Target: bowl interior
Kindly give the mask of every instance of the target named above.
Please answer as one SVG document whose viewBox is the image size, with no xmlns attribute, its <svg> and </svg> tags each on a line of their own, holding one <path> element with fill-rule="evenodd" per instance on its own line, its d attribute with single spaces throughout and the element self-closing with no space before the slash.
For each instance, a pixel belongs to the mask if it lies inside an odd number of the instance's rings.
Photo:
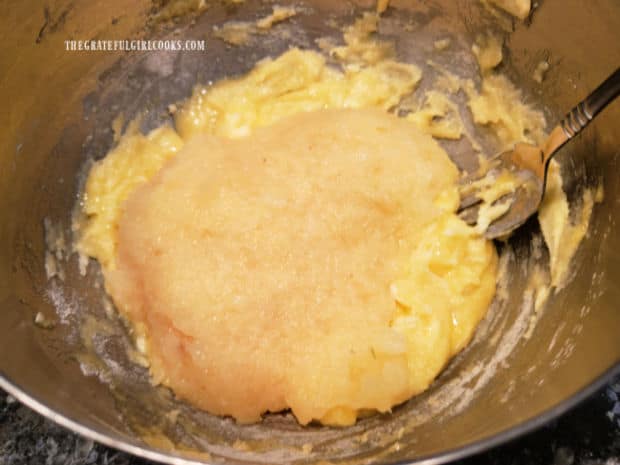
<svg viewBox="0 0 620 465">
<path fill-rule="evenodd" d="M 616 176 L 620 142 L 620 104 L 613 105 L 579 138 L 559 155 L 569 199 L 578 199 L 584 188 L 604 184 L 605 201 L 595 207 L 589 233 L 574 259 L 570 284 L 552 296 L 541 311 L 534 310 L 535 293 L 528 287 L 534 266 L 546 266 L 547 255 L 536 219 L 531 221 L 507 242 L 498 245 L 508 278 L 501 282 L 498 296 L 470 346 L 453 360 L 427 392 L 394 409 L 392 413 L 363 419 L 351 428 L 299 427 L 290 414 L 270 414 L 258 425 L 243 425 L 199 411 L 175 399 L 167 389 L 150 385 L 147 370 L 134 360 L 128 328 L 118 318 L 110 318 L 97 264 L 91 261 L 82 277 L 77 256 L 57 243 L 72 241 L 73 209 L 90 160 L 101 158 L 113 144 L 112 122 L 121 112 L 126 122 L 140 115 L 144 131 L 170 120 L 166 107 L 189 96 L 194 85 L 246 72 L 262 57 L 278 55 L 289 47 L 316 48 L 317 37 L 341 38 L 342 28 L 374 2 L 294 1 L 302 13 L 277 27 L 290 33 L 261 36 L 245 47 L 231 48 L 213 36 L 213 26 L 229 20 L 255 19 L 271 12 L 271 2 L 211 2 L 203 13 L 192 12 L 171 21 L 159 21 L 170 2 L 96 2 L 88 6 L 59 1 L 42 12 L 34 1 L 16 4 L 0 29 L 5 49 L 0 51 L 0 62 L 9 72 L 0 78 L 0 96 L 8 105 L 0 133 L 0 385 L 47 415 L 103 442 L 148 457 L 170 461 L 173 457 L 216 462 L 306 463 L 319 461 L 413 461 L 432 456 L 441 461 L 470 453 L 522 431 L 565 407 L 620 362 L 618 292 L 620 237 L 615 220 L 619 188 Z M 399 59 L 424 66 L 419 94 L 429 87 L 439 71 L 427 59 L 462 76 L 478 75 L 470 47 L 477 33 L 489 28 L 505 36 L 505 58 L 501 70 L 522 88 L 528 101 L 543 107 L 551 123 L 620 64 L 620 5 L 613 0 L 601 0 L 584 6 L 579 0 L 544 0 L 524 24 L 469 0 L 431 0 L 423 2 L 393 1 L 381 23 L 379 35 L 395 42 Z M 207 38 L 205 52 L 78 53 L 64 50 L 65 39 L 122 38 Z M 445 142 L 445 147 L 464 168 L 474 161 L 464 142 Z M 51 244 L 64 277 L 47 278 L 44 263 Z M 543 58 L 552 65 L 542 85 L 532 80 L 532 72 Z M 439 55 L 433 41 L 450 36 L 453 46 Z M 38 312 L 54 325 L 46 330 L 33 323 Z M 489 140 L 481 129 L 478 137 Z"/>
</svg>

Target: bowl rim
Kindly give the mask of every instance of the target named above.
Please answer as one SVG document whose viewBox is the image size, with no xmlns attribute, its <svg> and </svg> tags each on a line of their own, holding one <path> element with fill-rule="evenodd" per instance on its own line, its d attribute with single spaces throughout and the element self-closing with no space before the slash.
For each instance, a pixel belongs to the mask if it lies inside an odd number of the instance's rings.
<svg viewBox="0 0 620 465">
<path fill-rule="evenodd" d="M 394 465 L 412 465 L 416 464 L 433 465 L 438 465 L 472 456 L 498 446 L 533 431 L 570 410 L 600 389 L 614 377 L 620 374 L 620 361 L 617 362 L 576 393 L 536 416 L 526 421 L 487 437 L 456 448 L 410 460 L 390 462 Z M 12 381 L 0 370 L 0 387 L 17 400 L 37 413 L 59 425 L 81 436 L 112 448 L 146 459 L 169 465 L 202 465 L 212 463 L 185 458 L 172 452 L 161 452 L 147 446 L 135 445 L 125 441 L 114 438 L 93 428 L 88 427 L 64 414 L 49 407 Z"/>
</svg>

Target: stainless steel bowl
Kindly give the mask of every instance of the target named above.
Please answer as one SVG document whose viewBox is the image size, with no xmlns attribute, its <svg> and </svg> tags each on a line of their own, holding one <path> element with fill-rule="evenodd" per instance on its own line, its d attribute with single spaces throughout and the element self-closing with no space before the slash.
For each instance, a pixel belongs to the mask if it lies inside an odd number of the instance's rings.
<svg viewBox="0 0 620 465">
<path fill-rule="evenodd" d="M 590 230 L 574 261 L 571 284 L 552 297 L 543 312 L 534 313 L 525 284 L 532 265 L 547 258 L 536 252 L 541 236 L 534 220 L 500 248 L 511 276 L 506 288 L 508 299 L 496 302 L 470 347 L 458 356 L 426 393 L 393 410 L 393 414 L 370 417 L 349 428 L 299 427 L 288 414 L 268 415 L 261 424 L 245 426 L 198 411 L 176 400 L 168 390 L 150 386 L 146 370 L 126 355 L 132 340 L 122 322 L 106 317 L 97 265 L 91 262 L 86 277 L 80 275 L 76 256 L 60 260 L 66 277 L 48 280 L 45 271 L 45 221 L 70 239 L 72 214 L 87 160 L 103 156 L 113 143 L 111 122 L 122 110 L 127 120 L 142 113 L 144 130 L 167 120 L 166 106 L 189 95 L 193 84 L 247 71 L 261 57 L 281 52 L 289 46 L 314 47 L 315 37 L 340 34 L 328 19 L 344 24 L 373 2 L 297 1 L 304 13 L 291 20 L 289 38 L 265 36 L 246 48 L 231 49 L 212 36 L 212 26 L 232 18 L 254 18 L 270 10 L 269 2 L 209 2 L 209 9 L 163 22 L 161 11 L 170 11 L 170 2 L 131 1 L 75 2 L 60 0 L 43 4 L 36 1 L 9 2 L 0 19 L 0 97 L 5 109 L 0 115 L 0 386 L 39 412 L 92 439 L 144 457 L 170 463 L 196 461 L 239 463 L 380 462 L 439 463 L 478 452 L 536 427 L 580 401 L 616 370 L 620 359 L 620 235 L 615 217 L 619 210 L 620 104 L 612 105 L 574 145 L 559 155 L 569 196 L 577 199 L 582 188 L 604 182 L 605 201 L 595 208 Z M 468 0 L 393 1 L 379 32 L 397 43 L 399 58 L 421 62 L 433 54 L 432 41 L 445 36 L 453 37 L 453 51 L 434 59 L 459 73 L 476 71 L 468 49 L 476 34 L 488 27 L 505 31 L 507 56 L 502 70 L 523 88 L 531 101 L 545 104 L 549 118 L 557 117 L 620 64 L 620 4 L 615 0 L 543 0 L 525 24 L 494 15 L 479 2 Z M 206 52 L 107 53 L 65 51 L 65 39 L 126 39 L 139 37 L 207 38 Z M 546 80 L 539 86 L 530 76 L 542 58 L 552 63 Z M 39 311 L 54 328 L 43 329 L 33 323 Z M 423 88 L 434 71 L 427 67 Z"/>
</svg>

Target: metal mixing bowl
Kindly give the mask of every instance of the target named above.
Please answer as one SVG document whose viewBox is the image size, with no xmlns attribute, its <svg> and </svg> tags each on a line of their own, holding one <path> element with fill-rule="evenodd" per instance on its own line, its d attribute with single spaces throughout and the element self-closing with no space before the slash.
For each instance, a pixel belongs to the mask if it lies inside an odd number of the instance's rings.
<svg viewBox="0 0 620 465">
<path fill-rule="evenodd" d="M 72 211 L 83 178 L 86 160 L 103 156 L 113 143 L 111 121 L 122 111 L 127 121 L 141 113 L 145 131 L 169 119 L 166 106 L 190 95 L 193 84 L 244 72 L 262 57 L 279 53 L 291 45 L 315 47 L 314 38 L 341 35 L 335 24 L 345 24 L 374 2 L 297 1 L 304 11 L 284 26 L 290 35 L 262 36 L 247 47 L 232 49 L 212 36 L 212 25 L 231 19 L 257 18 L 272 9 L 269 2 L 210 2 L 208 10 L 163 22 L 161 11 L 170 11 L 168 2 L 131 1 L 47 1 L 8 1 L 0 19 L 0 96 L 4 109 L 0 114 L 0 386 L 42 414 L 90 438 L 137 455 L 169 463 L 187 463 L 192 460 L 226 463 L 404 462 L 440 463 L 477 452 L 530 430 L 571 407 L 598 387 L 618 366 L 620 359 L 620 289 L 620 234 L 614 217 L 619 210 L 620 104 L 612 105 L 578 140 L 559 155 L 569 197 L 577 198 L 584 187 L 604 183 L 605 201 L 595 207 L 590 230 L 574 259 L 571 283 L 552 297 L 543 311 L 535 314 L 526 281 L 533 264 L 546 261 L 535 219 L 500 248 L 511 278 L 503 285 L 507 299 L 497 299 L 471 345 L 451 363 L 427 392 L 394 409 L 394 413 L 366 418 L 351 428 L 299 427 L 290 414 L 268 415 L 261 424 L 245 426 L 200 412 L 176 400 L 168 390 L 150 386 L 146 370 L 127 355 L 132 341 L 122 321 L 107 317 L 96 263 L 89 264 L 87 276 L 80 276 L 76 255 L 59 260 L 66 277 L 47 279 L 45 271 L 45 228 L 61 230 L 67 242 L 71 237 Z M 572 106 L 620 63 L 620 4 L 615 0 L 541 0 L 530 21 L 517 22 L 493 13 L 474 0 L 393 1 L 382 23 L 380 34 L 396 42 L 399 58 L 421 63 L 432 56 L 438 63 L 460 73 L 476 74 L 469 48 L 476 34 L 488 28 L 505 31 L 507 56 L 501 70 L 524 89 L 529 101 L 543 103 L 550 121 Z M 207 38 L 206 52 L 106 53 L 65 51 L 65 39 L 126 39 L 139 37 Z M 448 36 L 454 40 L 450 54 L 434 57 L 432 41 Z M 552 66 L 542 86 L 532 80 L 532 72 L 543 58 Z M 54 326 L 45 330 L 33 323 L 38 312 Z M 426 66 L 422 89 L 432 80 L 433 68 Z M 463 147 L 447 144 L 454 153 Z"/>
</svg>

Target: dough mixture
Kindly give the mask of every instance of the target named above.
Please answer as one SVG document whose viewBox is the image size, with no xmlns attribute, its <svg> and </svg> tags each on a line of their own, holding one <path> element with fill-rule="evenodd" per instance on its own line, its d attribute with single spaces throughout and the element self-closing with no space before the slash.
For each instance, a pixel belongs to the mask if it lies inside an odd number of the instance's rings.
<svg viewBox="0 0 620 465">
<path fill-rule="evenodd" d="M 77 247 L 101 263 L 108 293 L 134 329 L 137 342 L 149 359 L 153 383 L 169 386 L 176 395 L 210 412 L 233 417 L 241 422 L 257 422 L 263 413 L 290 409 L 302 425 L 315 421 L 333 425 L 348 425 L 369 411 L 385 412 L 427 388 L 449 360 L 468 343 L 495 294 L 497 258 L 494 246 L 456 216 L 458 170 L 438 143 L 415 122 L 387 112 L 413 91 L 422 73 L 414 66 L 376 57 L 367 66 L 327 67 L 321 54 L 293 49 L 278 58 L 261 62 L 246 76 L 199 89 L 175 114 L 175 127 L 162 127 L 142 136 L 132 124 L 115 148 L 89 171 L 82 207 L 88 218 Z M 339 53 L 358 60 L 361 41 L 355 41 L 355 54 Z"/>
<path fill-rule="evenodd" d="M 436 142 L 406 121 L 375 110 L 337 110 L 303 113 L 236 139 L 205 134 L 192 137 L 178 154 L 149 182 L 136 189 L 125 202 L 118 226 L 118 248 L 114 266 L 105 269 L 106 285 L 116 304 L 146 337 L 154 382 L 171 386 L 176 394 L 211 412 L 230 415 L 244 422 L 257 421 L 262 413 L 290 408 L 302 424 L 314 419 L 331 424 L 351 424 L 361 410 L 386 410 L 427 388 L 449 358 L 466 344 L 494 295 L 496 258 L 494 247 L 455 217 L 457 170 Z"/>
<path fill-rule="evenodd" d="M 504 39 L 488 33 L 478 36 L 473 46 L 483 80 L 479 86 L 432 63 L 440 75 L 422 97 L 413 93 L 423 73 L 414 65 L 395 61 L 394 44 L 375 39 L 379 15 L 369 11 L 344 30 L 343 44 L 322 38 L 316 42 L 323 53 L 293 48 L 276 58 L 260 61 L 247 75 L 196 87 L 191 98 L 170 108 L 175 123 L 141 135 L 134 120 L 112 150 L 90 170 L 80 206 L 86 218 L 80 230 L 77 251 L 100 261 L 109 295 L 134 332 L 137 348 L 147 357 L 153 383 L 168 386 L 180 397 L 214 414 L 229 415 L 241 422 L 258 422 L 264 413 L 290 409 L 302 425 L 315 420 L 328 425 L 348 425 L 370 412 L 385 412 L 428 388 L 450 358 L 466 346 L 494 296 L 497 277 L 497 255 L 493 244 L 480 235 L 486 224 L 469 227 L 455 215 L 459 200 L 456 167 L 435 139 L 468 139 L 474 151 L 485 159 L 454 98 L 459 91 L 464 93 L 472 122 L 495 132 L 499 147 L 509 148 L 517 141 L 539 142 L 544 138 L 545 118 L 524 102 L 521 92 L 495 69 L 501 61 Z M 593 202 L 603 195 L 587 193 L 578 223 L 573 224 L 555 164 L 539 219 L 550 254 L 551 285 L 562 286 L 572 256 L 587 229 Z M 272 14 L 256 22 L 224 24 L 213 36 L 239 46 L 300 12 L 274 6 Z M 522 19 L 529 15 L 530 0 L 482 0 Z M 492 180 L 493 195 L 515 187 L 499 178 Z M 436 42 L 437 54 L 451 45 L 449 38 Z M 385 11 L 388 1 L 378 1 L 377 12 Z M 48 275 L 59 275 L 50 261 Z M 327 57 L 341 67 L 326 65 Z"/>
</svg>

